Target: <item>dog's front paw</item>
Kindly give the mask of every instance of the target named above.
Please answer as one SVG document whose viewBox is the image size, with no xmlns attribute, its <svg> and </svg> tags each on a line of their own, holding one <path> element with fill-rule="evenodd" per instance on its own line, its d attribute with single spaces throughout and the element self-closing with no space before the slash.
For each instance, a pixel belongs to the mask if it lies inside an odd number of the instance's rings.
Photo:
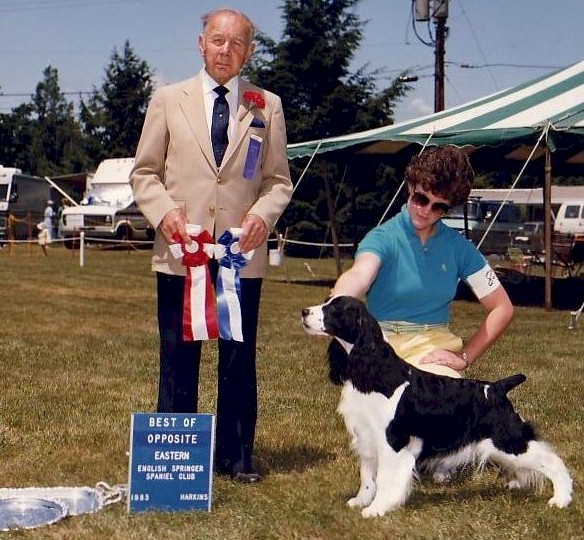
<svg viewBox="0 0 584 540">
<path fill-rule="evenodd" d="M 571 501 L 571 497 L 567 495 L 565 496 L 555 496 L 549 499 L 547 504 L 550 507 L 564 508 L 568 506 L 569 505 Z"/>
<path fill-rule="evenodd" d="M 439 484 L 445 484 L 451 481 L 452 479 L 452 471 L 446 470 L 438 470 L 432 475 L 432 479 L 434 483 Z"/>
<path fill-rule="evenodd" d="M 362 510 L 361 514 L 365 518 L 380 517 L 384 515 L 388 510 L 391 510 L 391 508 L 382 507 L 381 505 L 373 503 Z"/>
<path fill-rule="evenodd" d="M 516 479 L 509 481 L 507 484 L 507 488 L 510 490 L 517 490 L 524 489 L 524 485 L 517 479 Z"/>
<path fill-rule="evenodd" d="M 358 494 L 358 495 L 352 498 L 347 501 L 347 505 L 352 508 L 358 508 L 363 507 L 369 505 L 372 499 L 372 497 L 365 497 L 361 495 Z"/>
</svg>

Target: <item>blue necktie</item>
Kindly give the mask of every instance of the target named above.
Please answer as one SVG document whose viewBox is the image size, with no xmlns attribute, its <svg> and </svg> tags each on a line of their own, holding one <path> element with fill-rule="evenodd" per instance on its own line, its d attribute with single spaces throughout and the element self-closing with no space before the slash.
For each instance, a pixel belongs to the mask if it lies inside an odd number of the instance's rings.
<svg viewBox="0 0 584 540">
<path fill-rule="evenodd" d="M 228 140 L 229 107 L 225 95 L 229 90 L 223 86 L 217 86 L 214 90 L 218 95 L 214 103 L 212 119 L 211 134 L 212 145 L 217 167 L 220 166 L 229 141 Z"/>
</svg>

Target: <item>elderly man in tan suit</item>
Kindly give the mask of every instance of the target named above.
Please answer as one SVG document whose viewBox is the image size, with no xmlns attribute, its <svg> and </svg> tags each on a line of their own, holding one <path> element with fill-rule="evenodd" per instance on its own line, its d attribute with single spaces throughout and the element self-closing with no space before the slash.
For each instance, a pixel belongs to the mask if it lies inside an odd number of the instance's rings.
<svg viewBox="0 0 584 540">
<path fill-rule="evenodd" d="M 152 266 L 157 275 L 158 313 L 160 340 L 160 373 L 158 403 L 158 412 L 196 412 L 201 341 L 184 341 L 182 319 L 186 269 L 168 247 L 179 239 L 187 245 L 192 241 L 186 229 L 187 223 L 199 225 L 216 239 L 227 229 L 242 228 L 239 243 L 242 253 L 253 252 L 253 257 L 241 271 L 241 311 L 243 342 L 219 338 L 217 415 L 215 469 L 243 483 L 256 483 L 261 477 L 251 464 L 257 413 L 257 394 L 255 361 L 257 325 L 262 281 L 267 265 L 267 238 L 270 231 L 290 200 L 292 187 L 286 153 L 285 122 L 280 98 L 240 78 L 239 72 L 252 55 L 254 27 L 249 18 L 237 10 L 219 9 L 202 16 L 203 30 L 197 41 L 205 66 L 194 78 L 157 89 L 148 108 L 131 178 L 135 201 L 156 230 Z M 217 262 L 212 258 L 208 264 L 213 281 L 217 280 Z"/>
</svg>

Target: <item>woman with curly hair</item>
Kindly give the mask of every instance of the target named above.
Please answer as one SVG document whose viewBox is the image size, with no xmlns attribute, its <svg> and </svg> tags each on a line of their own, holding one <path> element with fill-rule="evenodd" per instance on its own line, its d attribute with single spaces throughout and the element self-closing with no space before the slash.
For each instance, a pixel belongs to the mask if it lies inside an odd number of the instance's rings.
<svg viewBox="0 0 584 540">
<path fill-rule="evenodd" d="M 451 207 L 461 204 L 468 198 L 474 179 L 474 173 L 465 152 L 455 147 L 431 147 L 412 159 L 405 172 L 408 200 L 398 215 L 371 230 L 359 244 L 352 267 L 339 277 L 332 291 L 333 295 L 346 295 L 365 298 L 370 312 L 379 322 L 388 341 L 402 358 L 422 369 L 457 377 L 501 336 L 513 318 L 513 307 L 506 292 L 485 258 L 474 245 L 458 232 L 442 223 L 441 219 Z M 485 318 L 466 343 L 449 331 L 450 307 L 460 279 L 467 283 L 485 309 Z"/>
</svg>

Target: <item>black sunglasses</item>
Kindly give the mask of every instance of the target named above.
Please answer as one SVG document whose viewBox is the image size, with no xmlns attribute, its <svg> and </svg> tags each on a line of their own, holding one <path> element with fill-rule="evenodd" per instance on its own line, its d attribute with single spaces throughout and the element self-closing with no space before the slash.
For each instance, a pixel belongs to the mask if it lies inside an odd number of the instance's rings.
<svg viewBox="0 0 584 540">
<path fill-rule="evenodd" d="M 411 195 L 411 199 L 413 203 L 417 206 L 422 207 L 426 207 L 430 204 L 430 200 L 426 194 L 420 192 L 414 191 Z M 431 204 L 431 209 L 433 212 L 445 214 L 449 211 L 450 205 L 446 203 L 442 202 L 435 202 Z"/>
</svg>

